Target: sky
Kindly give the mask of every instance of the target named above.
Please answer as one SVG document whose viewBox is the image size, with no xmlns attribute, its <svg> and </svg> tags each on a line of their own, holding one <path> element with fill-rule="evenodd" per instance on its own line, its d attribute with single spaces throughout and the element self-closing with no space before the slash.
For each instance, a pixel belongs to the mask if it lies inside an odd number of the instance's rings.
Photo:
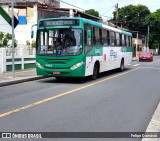
<svg viewBox="0 0 160 141">
<path fill-rule="evenodd" d="M 131 4 L 134 5 L 141 4 L 147 6 L 151 12 L 155 12 L 158 9 L 160 9 L 160 0 L 61 0 L 63 1 L 76 6 L 81 8 L 83 8 L 78 10 L 80 10 L 85 9 L 83 10 L 94 9 L 99 12 L 100 16 L 105 20 L 109 20 L 112 16 L 113 18 L 113 11 L 115 11 L 115 4 L 119 3 L 118 4 L 119 9 L 121 7 L 123 7 Z M 67 4 L 65 4 L 61 2 L 61 7 L 66 8 L 73 8 L 78 9 L 76 8 L 71 6 Z"/>
</svg>

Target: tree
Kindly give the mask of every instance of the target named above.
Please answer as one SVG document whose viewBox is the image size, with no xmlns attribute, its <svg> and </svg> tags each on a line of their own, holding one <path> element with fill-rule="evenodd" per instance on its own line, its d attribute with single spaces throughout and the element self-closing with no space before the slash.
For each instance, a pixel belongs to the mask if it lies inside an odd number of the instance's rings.
<svg viewBox="0 0 160 141">
<path fill-rule="evenodd" d="M 147 16 L 150 14 L 150 10 L 145 6 L 140 4 L 136 5 L 137 6 L 133 5 L 129 5 L 121 8 L 118 8 L 118 21 L 119 25 L 122 25 L 128 28 L 129 30 L 140 31 L 145 34 L 147 33 L 147 26 L 145 21 Z M 114 16 L 110 21 L 116 23 L 116 17 L 117 13 L 115 12 L 113 12 Z"/>
<path fill-rule="evenodd" d="M 146 24 L 148 24 L 150 28 L 150 30 L 149 43 L 151 48 L 156 48 L 160 47 L 160 10 L 159 8 L 156 12 L 152 13 L 151 14 L 147 16 L 146 20 Z"/>
<path fill-rule="evenodd" d="M 85 13 L 88 14 L 98 17 L 100 17 L 99 14 L 99 12 L 94 10 L 95 9 L 88 9 L 90 10 L 86 10 Z"/>
<path fill-rule="evenodd" d="M 26 42 L 26 46 L 29 48 L 36 48 L 36 41 L 34 40 L 33 39 L 31 43 L 28 39 Z"/>
<path fill-rule="evenodd" d="M 9 44 L 9 41 L 13 40 L 12 39 L 12 35 L 8 33 L 4 34 L 6 33 L 0 32 L 0 48 L 3 47 L 11 47 L 11 44 Z M 14 39 L 14 47 L 17 47 L 17 41 L 18 40 Z"/>
</svg>

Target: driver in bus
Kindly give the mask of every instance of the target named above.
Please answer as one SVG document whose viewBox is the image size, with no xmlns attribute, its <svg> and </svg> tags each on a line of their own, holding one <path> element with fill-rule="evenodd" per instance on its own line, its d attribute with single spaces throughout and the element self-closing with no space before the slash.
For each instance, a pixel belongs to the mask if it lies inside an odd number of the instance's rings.
<svg viewBox="0 0 160 141">
<path fill-rule="evenodd" d="M 65 46 L 66 47 L 71 46 L 75 46 L 76 44 L 76 39 L 75 39 L 73 34 L 66 34 L 65 37 L 65 42 L 64 40 Z"/>
</svg>

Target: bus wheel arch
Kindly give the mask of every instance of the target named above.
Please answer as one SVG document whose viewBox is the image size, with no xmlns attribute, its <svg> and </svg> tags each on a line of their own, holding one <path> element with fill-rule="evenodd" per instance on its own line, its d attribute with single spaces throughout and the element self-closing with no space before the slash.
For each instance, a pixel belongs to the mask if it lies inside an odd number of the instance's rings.
<svg viewBox="0 0 160 141">
<path fill-rule="evenodd" d="M 91 79 L 94 80 L 96 79 L 99 73 L 100 69 L 100 65 L 99 61 L 96 61 L 93 68 L 93 74 L 91 75 Z"/>
<path fill-rule="evenodd" d="M 120 67 L 119 69 L 122 73 L 124 70 L 124 58 L 122 58 L 120 63 Z"/>
</svg>

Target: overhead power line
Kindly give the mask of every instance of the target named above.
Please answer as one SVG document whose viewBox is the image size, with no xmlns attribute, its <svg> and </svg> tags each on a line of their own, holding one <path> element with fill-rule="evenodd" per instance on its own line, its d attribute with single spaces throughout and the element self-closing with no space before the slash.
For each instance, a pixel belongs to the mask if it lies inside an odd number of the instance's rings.
<svg viewBox="0 0 160 141">
<path fill-rule="evenodd" d="M 108 12 L 116 6 L 114 5 L 108 9 L 108 10 L 104 12 L 99 16 L 103 16 L 103 15 Z"/>
<path fill-rule="evenodd" d="M 85 11 L 85 9 L 79 7 L 71 4 L 63 1 L 61 0 L 58 1 L 66 4 L 77 8 Z"/>
</svg>

